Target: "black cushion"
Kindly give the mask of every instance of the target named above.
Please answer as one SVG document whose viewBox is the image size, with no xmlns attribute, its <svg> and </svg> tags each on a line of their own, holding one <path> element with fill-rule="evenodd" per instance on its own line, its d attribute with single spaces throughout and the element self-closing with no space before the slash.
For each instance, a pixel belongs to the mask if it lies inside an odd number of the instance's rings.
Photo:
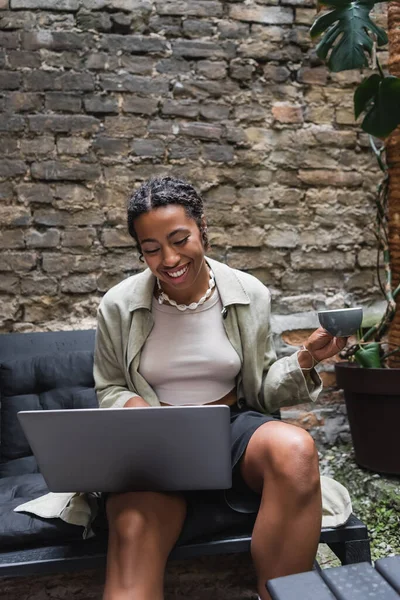
<svg viewBox="0 0 400 600">
<path fill-rule="evenodd" d="M 96 395 L 94 390 L 93 369 L 93 353 L 88 351 L 76 351 L 60 354 L 35 356 L 2 362 L 0 367 L 1 427 L 1 462 L 28 456 L 32 454 L 31 450 L 17 418 L 17 413 L 22 410 L 39 410 L 93 408 L 98 406 Z"/>
<path fill-rule="evenodd" d="M 6 477 L 0 480 L 0 549 L 10 549 L 25 548 L 29 546 L 39 546 L 54 542 L 60 543 L 72 540 L 82 540 L 83 528 L 69 524 L 59 519 L 45 519 L 25 513 L 14 512 L 14 508 L 24 503 L 48 493 L 48 489 L 41 474 L 37 473 Z"/>
</svg>

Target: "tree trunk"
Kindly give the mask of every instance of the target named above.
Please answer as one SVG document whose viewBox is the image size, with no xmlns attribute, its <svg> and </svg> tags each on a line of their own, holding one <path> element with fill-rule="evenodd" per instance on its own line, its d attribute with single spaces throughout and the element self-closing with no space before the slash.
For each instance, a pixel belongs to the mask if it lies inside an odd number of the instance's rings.
<svg viewBox="0 0 400 600">
<path fill-rule="evenodd" d="M 389 170 L 389 198 L 388 202 L 389 210 L 389 243 L 391 258 L 393 284 L 395 288 L 400 282 L 400 126 L 391 135 L 387 142 L 387 159 Z M 391 1 L 388 6 L 389 65 L 390 74 L 400 77 L 400 1 Z M 397 311 L 389 332 L 389 342 L 391 350 L 400 345 L 400 293 L 397 299 Z M 389 367 L 400 367 L 400 354 L 396 354 L 389 358 Z"/>
</svg>

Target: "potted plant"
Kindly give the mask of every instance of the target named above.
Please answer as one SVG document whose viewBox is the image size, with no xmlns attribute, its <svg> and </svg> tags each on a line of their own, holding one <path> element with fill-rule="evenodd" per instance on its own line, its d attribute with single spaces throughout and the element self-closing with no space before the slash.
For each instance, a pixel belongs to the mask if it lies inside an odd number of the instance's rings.
<svg viewBox="0 0 400 600">
<path fill-rule="evenodd" d="M 398 442 L 400 418 L 400 310 L 396 310 L 400 304 L 400 126 L 400 78 L 395 75 L 400 75 L 400 2 L 390 2 L 388 6 L 388 33 L 374 22 L 370 14 L 376 3 L 374 0 L 320 0 L 320 5 L 326 10 L 319 12 L 310 30 L 311 38 L 320 38 L 315 51 L 332 72 L 372 67 L 373 72 L 361 81 L 354 93 L 354 113 L 356 119 L 363 114 L 361 127 L 370 137 L 371 146 L 382 172 L 382 179 L 377 188 L 375 226 L 378 248 L 378 277 L 380 277 L 380 265 L 384 265 L 383 280 L 379 278 L 381 290 L 388 304 L 382 319 L 372 327 L 361 331 L 357 343 L 347 348 L 341 356 L 349 361 L 336 364 L 337 385 L 344 391 L 356 459 L 360 465 L 378 472 L 400 474 L 400 446 Z M 389 67 L 392 73 L 384 74 L 376 50 L 389 42 Z"/>
</svg>

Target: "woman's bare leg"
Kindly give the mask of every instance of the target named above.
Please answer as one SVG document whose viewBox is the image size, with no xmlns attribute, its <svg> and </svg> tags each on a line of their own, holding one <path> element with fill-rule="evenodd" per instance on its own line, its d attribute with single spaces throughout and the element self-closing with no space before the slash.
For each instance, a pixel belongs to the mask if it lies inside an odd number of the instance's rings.
<svg viewBox="0 0 400 600">
<path fill-rule="evenodd" d="M 264 600 L 271 600 L 265 588 L 266 581 L 272 578 L 312 570 L 320 536 L 322 512 L 318 459 L 316 448 L 310 435 L 299 427 L 275 421 L 266 423 L 256 430 L 251 438 L 240 465 L 242 476 L 249 487 L 262 494 L 260 509 L 253 530 L 251 550 L 258 577 L 258 586 L 260 597 Z"/>
<path fill-rule="evenodd" d="M 109 525 L 109 537 L 107 561 L 106 582 L 103 600 L 163 600 L 164 571 L 168 556 L 179 536 L 186 516 L 186 501 L 182 496 L 175 494 L 144 492 L 133 492 L 112 495 L 107 502 L 107 514 Z"/>
</svg>

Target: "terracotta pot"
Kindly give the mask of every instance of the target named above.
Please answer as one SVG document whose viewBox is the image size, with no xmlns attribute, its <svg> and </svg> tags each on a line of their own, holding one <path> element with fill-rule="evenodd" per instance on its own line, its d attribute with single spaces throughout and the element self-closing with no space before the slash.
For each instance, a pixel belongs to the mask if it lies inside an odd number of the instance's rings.
<svg viewBox="0 0 400 600">
<path fill-rule="evenodd" d="M 365 369 L 349 363 L 337 363 L 335 367 L 336 372 L 337 386 L 343 389 L 354 448 L 357 463 L 361 466 L 379 473 L 400 475 L 400 369 Z"/>
</svg>

